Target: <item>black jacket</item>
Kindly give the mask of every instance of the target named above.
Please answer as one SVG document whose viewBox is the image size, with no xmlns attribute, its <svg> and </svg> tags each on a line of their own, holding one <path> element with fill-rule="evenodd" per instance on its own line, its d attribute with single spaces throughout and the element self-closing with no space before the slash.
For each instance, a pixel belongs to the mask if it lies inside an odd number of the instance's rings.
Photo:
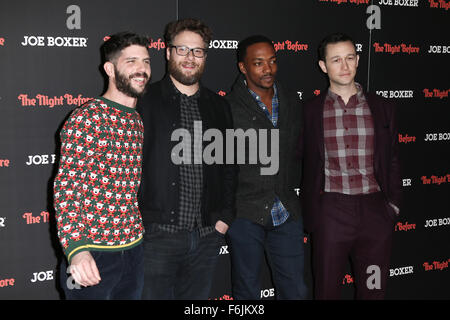
<svg viewBox="0 0 450 320">
<path fill-rule="evenodd" d="M 280 199 L 292 218 L 296 219 L 300 217 L 301 211 L 300 201 L 295 189 L 299 187 L 301 179 L 301 161 L 298 157 L 297 148 L 302 120 L 301 106 L 296 95 L 288 96 L 283 90 L 280 84 L 276 81 L 279 103 L 279 116 L 277 126 L 279 130 L 279 169 L 276 175 L 261 175 L 260 169 L 269 165 L 262 165 L 258 159 L 258 164 L 240 164 L 236 199 L 237 217 L 248 219 L 259 224 L 266 225 L 271 217 L 271 211 L 276 195 Z M 274 129 L 273 124 L 259 106 L 248 90 L 244 82 L 244 78 L 241 74 L 234 84 L 231 91 L 226 97 L 230 104 L 235 128 L 241 128 L 245 131 L 251 128 L 257 129 Z M 246 154 L 249 154 L 248 144 L 246 144 Z M 270 155 L 271 147 L 267 147 Z M 270 143 L 270 133 L 268 139 Z"/>
<path fill-rule="evenodd" d="M 180 127 L 180 100 L 167 74 L 162 80 L 150 85 L 146 93 L 137 103 L 137 110 L 141 116 L 144 124 L 144 140 L 141 184 L 138 199 L 145 228 L 154 222 L 162 224 L 178 224 L 179 212 L 179 167 L 172 162 L 171 155 L 173 147 L 177 145 L 180 141 L 171 141 L 172 132 Z M 230 225 L 235 215 L 235 192 L 238 166 L 221 164 L 203 165 L 202 226 L 214 225 L 219 219 Z M 225 130 L 233 127 L 229 106 L 226 100 L 201 85 L 199 101 L 199 108 L 202 120 L 203 133 L 209 128 L 219 129 L 225 138 Z M 204 146 L 211 142 L 203 142 Z"/>
</svg>

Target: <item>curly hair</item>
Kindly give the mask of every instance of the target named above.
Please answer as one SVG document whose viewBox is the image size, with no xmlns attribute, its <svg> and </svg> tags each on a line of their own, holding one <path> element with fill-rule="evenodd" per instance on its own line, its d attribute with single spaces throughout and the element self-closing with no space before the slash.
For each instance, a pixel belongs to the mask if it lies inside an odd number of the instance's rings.
<svg viewBox="0 0 450 320">
<path fill-rule="evenodd" d="M 212 32 L 210 28 L 201 21 L 197 19 L 189 18 L 179 20 L 170 22 L 166 27 L 164 35 L 165 41 L 167 46 L 172 45 L 172 42 L 176 36 L 180 33 L 184 31 L 190 31 L 200 35 L 207 47 L 212 39 Z"/>
<path fill-rule="evenodd" d="M 101 47 L 101 52 L 103 61 L 107 61 L 114 62 L 121 51 L 129 46 L 133 45 L 137 45 L 142 46 L 148 48 L 149 42 L 147 38 L 131 32 L 125 31 L 126 32 L 121 32 L 111 35 L 108 40 L 103 43 Z"/>
</svg>

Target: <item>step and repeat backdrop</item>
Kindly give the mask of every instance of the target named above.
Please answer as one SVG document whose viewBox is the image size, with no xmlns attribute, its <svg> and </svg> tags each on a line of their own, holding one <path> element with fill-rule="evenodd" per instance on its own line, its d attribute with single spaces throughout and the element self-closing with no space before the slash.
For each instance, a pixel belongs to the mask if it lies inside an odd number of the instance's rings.
<svg viewBox="0 0 450 320">
<path fill-rule="evenodd" d="M 175 0 L 43 1 L 17 0 L 0 2 L 0 299 L 63 299 L 59 285 L 59 265 L 63 256 L 57 239 L 52 201 L 52 186 L 58 163 L 59 130 L 72 110 L 89 99 L 103 93 L 105 82 L 100 72 L 100 45 L 112 33 L 127 30 L 143 34 L 150 39 L 152 82 L 162 79 L 166 69 L 164 54 L 163 30 L 168 21 L 189 17 L 202 19 L 213 29 L 214 37 L 210 44 L 203 83 L 218 94 L 226 95 L 237 75 L 236 50 L 239 40 L 253 34 L 264 34 L 273 40 L 278 56 L 278 78 L 288 89 L 297 92 L 299 104 L 327 89 L 327 81 L 317 65 L 317 47 L 323 36 L 340 30 L 354 38 L 360 58 L 357 81 L 370 91 L 396 102 L 399 116 L 399 131 L 404 199 L 401 216 L 394 226 L 395 234 L 386 299 L 450 299 L 450 293 L 450 133 L 449 76 L 450 40 L 448 36 L 450 11 L 450 0 L 370 0 L 240 1 Z M 229 248 L 222 246 L 210 299 L 232 299 Z M 275 292 L 267 266 L 261 274 L 261 299 L 274 299 Z M 351 265 L 342 277 L 343 299 L 352 299 L 354 291 Z M 305 276 L 310 289 L 312 285 L 309 238 L 305 233 L 304 242 L 307 255 Z"/>
</svg>

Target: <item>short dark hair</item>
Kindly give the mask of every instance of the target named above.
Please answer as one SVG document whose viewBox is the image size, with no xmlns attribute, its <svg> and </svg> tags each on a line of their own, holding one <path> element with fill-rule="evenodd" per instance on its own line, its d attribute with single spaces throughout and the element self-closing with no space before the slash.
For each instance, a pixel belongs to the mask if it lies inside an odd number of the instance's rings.
<svg viewBox="0 0 450 320">
<path fill-rule="evenodd" d="M 181 19 L 182 20 L 173 21 L 168 24 L 165 29 L 164 37 L 167 48 L 172 44 L 175 37 L 180 33 L 184 31 L 190 31 L 195 33 L 201 36 L 206 45 L 208 46 L 212 38 L 212 30 L 205 24 L 201 20 L 191 18 Z"/>
<path fill-rule="evenodd" d="M 324 38 L 319 45 L 318 50 L 318 54 L 319 60 L 325 61 L 326 55 L 326 48 L 328 44 L 333 44 L 341 42 L 345 42 L 350 41 L 353 45 L 355 48 L 355 52 L 356 50 L 356 46 L 352 38 L 347 35 L 343 33 L 338 32 L 329 35 Z"/>
<path fill-rule="evenodd" d="M 238 62 L 243 62 L 246 56 L 247 50 L 248 47 L 254 44 L 259 43 L 267 43 L 274 48 L 273 42 L 268 37 L 261 35 L 254 35 L 246 38 L 240 41 L 238 45 L 237 52 L 237 56 Z"/>
<path fill-rule="evenodd" d="M 145 47 L 148 49 L 149 43 L 148 38 L 144 37 L 132 32 L 124 31 L 111 35 L 108 40 L 103 43 L 101 47 L 102 58 L 104 62 L 115 62 L 115 61 L 122 50 L 132 45 L 137 45 Z"/>
</svg>

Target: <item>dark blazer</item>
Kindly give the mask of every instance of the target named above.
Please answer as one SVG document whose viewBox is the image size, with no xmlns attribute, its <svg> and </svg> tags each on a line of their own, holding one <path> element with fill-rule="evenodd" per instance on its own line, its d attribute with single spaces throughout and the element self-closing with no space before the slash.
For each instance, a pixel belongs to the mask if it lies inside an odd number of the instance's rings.
<svg viewBox="0 0 450 320">
<path fill-rule="evenodd" d="M 279 116 L 276 129 L 279 130 L 279 141 L 278 148 L 279 168 L 277 173 L 273 175 L 261 175 L 260 168 L 269 166 L 260 163 L 252 164 L 246 158 L 246 164 L 239 164 L 239 183 L 236 198 L 237 217 L 244 218 L 265 226 L 271 218 L 271 211 L 276 195 L 280 199 L 283 205 L 287 210 L 291 218 L 296 219 L 300 218 L 301 214 L 300 202 L 295 189 L 300 187 L 301 173 L 301 159 L 296 159 L 296 149 L 300 134 L 302 119 L 301 105 L 297 96 L 293 91 L 290 95 L 283 89 L 280 83 L 276 82 L 279 104 Z M 251 129 L 265 129 L 269 133 L 268 144 L 268 150 L 271 151 L 270 130 L 275 128 L 264 112 L 250 93 L 244 82 L 244 76 L 240 75 L 234 84 L 230 93 L 225 96 L 230 104 L 233 118 L 234 128 L 246 130 Z M 246 142 L 245 153 L 248 159 L 250 145 Z"/>
<path fill-rule="evenodd" d="M 301 136 L 299 151 L 303 158 L 303 178 L 301 192 L 301 197 L 304 208 L 304 213 L 305 228 L 312 233 L 316 227 L 317 215 L 319 211 L 320 197 L 324 189 L 324 140 L 323 117 L 324 102 L 328 90 L 307 102 L 304 107 L 304 130 Z M 386 199 L 386 205 L 389 201 L 400 209 L 401 195 L 401 187 L 399 161 L 398 134 L 394 105 L 389 101 L 372 93 L 365 93 L 373 118 L 375 135 L 374 140 L 374 171 L 375 177 Z M 395 218 L 395 211 L 387 204 L 389 213 Z"/>
<path fill-rule="evenodd" d="M 172 132 L 180 127 L 180 100 L 170 79 L 168 75 L 160 81 L 150 85 L 145 95 L 138 101 L 137 110 L 141 115 L 144 125 L 144 140 L 141 183 L 138 200 L 145 227 L 154 222 L 164 224 L 178 224 L 179 212 L 179 167 L 172 162 L 171 155 L 173 147 L 177 145 L 180 141 L 171 141 Z M 233 165 L 215 164 L 203 165 L 202 222 L 204 226 L 213 225 L 220 219 L 230 226 L 235 216 L 235 194 L 237 174 L 237 167 Z M 219 129 L 225 138 L 225 130 L 234 128 L 229 106 L 225 99 L 201 85 L 200 91 L 199 104 L 203 132 L 210 128 Z M 210 143 L 204 141 L 204 146 Z M 226 154 L 224 149 L 224 158 Z"/>
</svg>

